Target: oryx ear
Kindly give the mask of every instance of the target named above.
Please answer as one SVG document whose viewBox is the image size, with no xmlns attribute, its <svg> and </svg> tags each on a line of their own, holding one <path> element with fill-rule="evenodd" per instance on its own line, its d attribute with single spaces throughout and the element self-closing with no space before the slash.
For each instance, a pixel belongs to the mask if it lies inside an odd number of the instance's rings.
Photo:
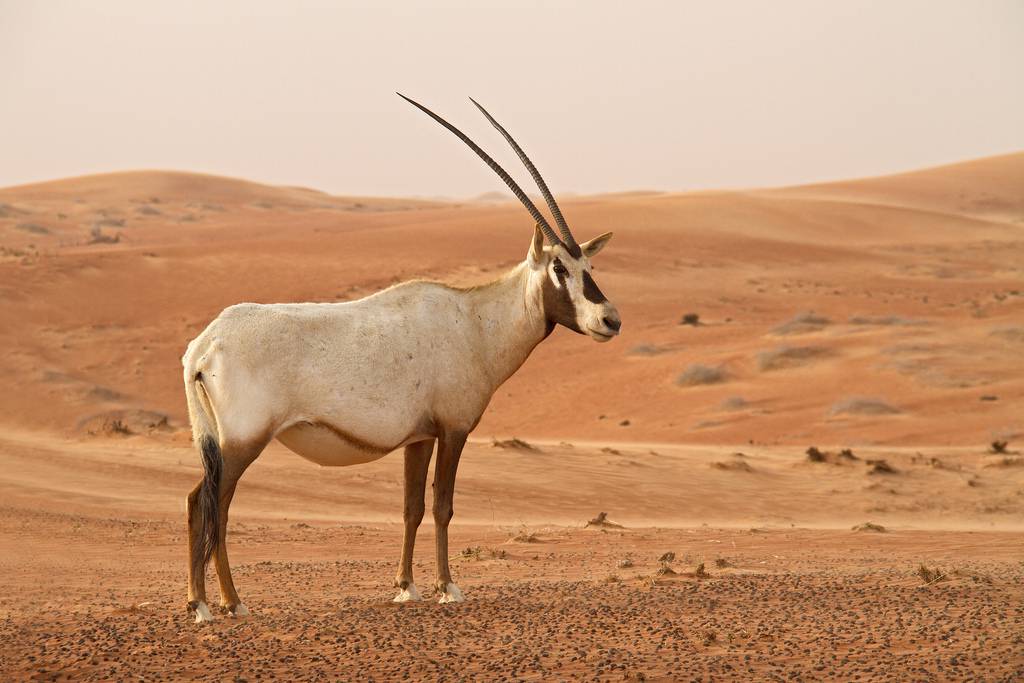
<svg viewBox="0 0 1024 683">
<path fill-rule="evenodd" d="M 542 229 L 538 223 L 535 227 L 535 233 L 533 237 L 528 256 L 528 260 L 533 267 L 542 266 L 544 262 L 544 254 L 543 250 L 545 238 Z"/>
<path fill-rule="evenodd" d="M 608 232 L 601 235 L 579 245 L 583 253 L 589 258 L 591 258 L 601 251 L 612 237 L 614 233 Z"/>
</svg>

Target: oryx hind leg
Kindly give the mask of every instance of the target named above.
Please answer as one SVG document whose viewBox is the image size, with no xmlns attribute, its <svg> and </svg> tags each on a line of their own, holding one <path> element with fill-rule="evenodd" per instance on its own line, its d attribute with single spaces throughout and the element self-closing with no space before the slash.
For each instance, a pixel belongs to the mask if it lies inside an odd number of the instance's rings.
<svg viewBox="0 0 1024 683">
<path fill-rule="evenodd" d="M 424 501 L 427 472 L 434 445 L 434 438 L 405 446 L 404 459 L 404 480 L 405 498 L 403 514 L 404 518 L 404 533 L 402 553 L 399 571 L 395 579 L 395 586 L 401 590 L 395 598 L 394 602 L 419 601 L 421 597 L 413 581 L 412 565 L 415 541 L 418 528 L 424 515 L 425 507 Z"/>
<path fill-rule="evenodd" d="M 219 501 L 218 530 L 218 543 L 214 558 L 221 596 L 220 605 L 223 611 L 234 617 L 248 616 L 248 609 L 239 597 L 232 578 L 226 546 L 226 540 L 229 509 L 239 480 L 249 466 L 263 451 L 269 440 L 262 439 L 245 444 L 239 445 L 227 445 L 223 448 L 224 464 Z"/>
<path fill-rule="evenodd" d="M 440 596 L 439 603 L 460 602 L 465 598 L 452 579 L 449 563 L 448 530 L 449 523 L 453 516 L 453 500 L 455 481 L 459 460 L 467 438 L 467 433 L 446 431 L 439 440 L 435 465 L 433 512 L 435 525 L 437 578 L 435 587 Z"/>
</svg>

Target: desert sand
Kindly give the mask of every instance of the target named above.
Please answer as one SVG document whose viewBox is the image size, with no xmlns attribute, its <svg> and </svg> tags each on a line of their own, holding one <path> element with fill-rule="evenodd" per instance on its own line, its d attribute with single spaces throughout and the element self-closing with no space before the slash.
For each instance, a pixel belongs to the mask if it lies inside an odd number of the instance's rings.
<svg viewBox="0 0 1024 683">
<path fill-rule="evenodd" d="M 563 199 L 563 208 L 580 240 L 613 229 L 617 236 L 596 261 L 596 278 L 623 317 L 623 336 L 606 345 L 558 329 L 497 394 L 461 460 L 452 528 L 453 573 L 469 600 L 456 605 L 390 603 L 401 540 L 401 455 L 353 468 L 322 469 L 273 444 L 243 478 L 232 511 L 229 539 L 236 583 L 253 616 L 197 627 L 186 614 L 184 496 L 199 478 L 180 384 L 184 346 L 224 307 L 241 301 L 342 301 L 415 277 L 466 285 L 484 282 L 524 258 L 533 228 L 522 208 L 494 197 L 462 202 L 347 197 L 197 174 L 149 171 L 100 175 L 0 189 L 0 366 L 7 388 L 0 396 L 0 673 L 4 680 L 326 679 L 649 680 L 1016 680 L 1024 674 L 1024 361 L 1024 152 L 895 176 L 789 188 L 690 193 L 637 192 Z M 432 526 L 427 515 L 417 547 L 416 576 L 421 588 L 432 583 Z M 586 526 L 601 511 L 615 524 Z"/>
</svg>

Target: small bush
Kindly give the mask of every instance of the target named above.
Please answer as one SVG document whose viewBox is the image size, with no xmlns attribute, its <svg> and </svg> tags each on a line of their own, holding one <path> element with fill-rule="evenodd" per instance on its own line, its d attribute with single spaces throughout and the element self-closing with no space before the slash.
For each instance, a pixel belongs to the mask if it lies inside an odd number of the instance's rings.
<svg viewBox="0 0 1024 683">
<path fill-rule="evenodd" d="M 102 228 L 98 225 L 94 225 L 90 232 L 90 237 L 89 244 L 114 244 L 120 242 L 120 233 L 113 235 L 107 235 L 102 232 Z"/>
<path fill-rule="evenodd" d="M 658 355 L 665 352 L 664 350 L 652 344 L 643 343 L 633 346 L 627 353 L 631 356 L 641 356 L 648 357 Z"/>
<path fill-rule="evenodd" d="M 840 457 L 845 460 L 856 461 L 860 459 L 854 454 L 852 450 L 847 448 L 840 451 Z"/>
<path fill-rule="evenodd" d="M 43 235 L 50 234 L 51 231 L 46 227 L 33 223 L 19 223 L 14 227 L 18 230 L 32 234 Z"/>
<path fill-rule="evenodd" d="M 867 522 L 853 526 L 851 530 L 858 532 L 867 532 L 884 533 L 887 531 L 884 526 L 870 522 Z"/>
<path fill-rule="evenodd" d="M 937 568 L 930 568 L 923 563 L 917 568 L 917 573 L 926 586 L 942 581 L 948 580 L 948 574 Z"/>
<path fill-rule="evenodd" d="M 870 468 L 867 474 L 893 474 L 897 471 L 883 459 L 870 459 L 865 461 L 866 465 Z"/>
<path fill-rule="evenodd" d="M 874 416 L 900 414 L 900 410 L 892 406 L 883 400 L 875 398 L 852 397 L 838 401 L 830 408 L 829 415 L 865 415 Z"/>
<path fill-rule="evenodd" d="M 687 367 L 676 379 L 676 384 L 680 386 L 693 386 L 714 384 L 724 382 L 728 375 L 722 367 L 712 367 L 699 364 L 694 364 Z"/>
<path fill-rule="evenodd" d="M 687 313 L 682 316 L 682 318 L 679 325 L 684 325 L 697 326 L 700 324 L 699 319 L 699 315 L 696 313 Z"/>
<path fill-rule="evenodd" d="M 742 397 L 738 396 L 734 396 L 726 399 L 722 402 L 720 407 L 724 410 L 734 411 L 735 410 L 741 410 L 749 406 L 748 401 Z"/>
<path fill-rule="evenodd" d="M 809 311 L 798 314 L 788 321 L 780 325 L 773 329 L 774 334 L 783 336 L 788 335 L 801 334 L 819 331 L 831 323 L 829 319 Z"/>
<path fill-rule="evenodd" d="M 493 437 L 491 445 L 494 448 L 498 448 L 510 450 L 517 450 L 535 452 L 541 452 L 541 449 L 525 441 L 515 437 L 505 440 L 499 440 Z"/>
<path fill-rule="evenodd" d="M 920 321 L 891 315 L 889 316 L 853 316 L 849 318 L 848 322 L 853 325 L 874 326 L 913 326 L 925 324 Z"/>
<path fill-rule="evenodd" d="M 989 452 L 993 454 L 1007 454 L 1008 442 L 1004 441 L 995 440 L 990 444 L 990 448 Z"/>
<path fill-rule="evenodd" d="M 826 455 L 815 446 L 811 446 L 806 450 L 807 460 L 816 463 L 822 463 L 827 461 Z"/>
<path fill-rule="evenodd" d="M 758 369 L 763 372 L 803 366 L 810 362 L 831 355 L 830 351 L 826 348 L 809 346 L 801 347 L 794 347 L 783 346 L 770 350 L 762 351 L 757 354 L 757 361 Z"/>
</svg>

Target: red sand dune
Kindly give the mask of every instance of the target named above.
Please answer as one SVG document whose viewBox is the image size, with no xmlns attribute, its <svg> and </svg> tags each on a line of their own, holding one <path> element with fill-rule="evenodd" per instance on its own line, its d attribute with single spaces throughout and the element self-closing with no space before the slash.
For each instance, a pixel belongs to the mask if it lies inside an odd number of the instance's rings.
<svg viewBox="0 0 1024 683">
<path fill-rule="evenodd" d="M 1024 495 L 1024 458 L 1015 452 L 1024 433 L 1024 152 L 895 176 L 781 189 L 678 194 L 642 193 L 565 198 L 563 209 L 581 240 L 611 229 L 617 236 L 596 261 L 598 281 L 623 314 L 623 335 L 605 346 L 559 329 L 496 395 L 462 461 L 452 549 L 470 548 L 456 572 L 472 599 L 446 612 L 434 604 L 394 610 L 387 601 L 399 546 L 401 457 L 343 470 L 320 469 L 273 445 L 245 476 L 232 510 L 232 554 L 253 619 L 196 629 L 184 614 L 183 498 L 200 471 L 187 431 L 179 361 L 186 344 L 225 306 L 242 301 L 337 301 L 359 297 L 406 278 L 430 278 L 461 284 L 484 282 L 525 257 L 532 225 L 518 204 L 345 197 L 204 175 L 155 171 L 109 174 L 0 189 L 0 368 L 9 390 L 0 393 L 0 577 L 0 670 L 10 679 L 234 676 L 396 677 L 659 678 L 875 677 L 1011 679 L 1024 673 L 1019 552 Z M 659 578 L 657 556 L 674 549 L 683 572 L 705 561 L 711 577 Z M 600 509 L 628 528 L 603 532 L 578 528 Z M 429 521 L 419 545 L 417 572 L 425 586 L 431 573 Z M 495 448 L 489 439 L 516 435 L 540 447 L 540 452 Z M 950 574 L 928 586 L 915 573 L 922 562 Z M 890 528 L 887 533 L 852 532 L 850 526 L 870 520 Z M 507 543 L 524 525 L 541 544 Z M 812 444 L 827 452 L 826 462 L 809 463 L 803 451 Z M 986 454 L 995 440 L 1009 441 L 1009 454 Z M 868 460 L 884 459 L 896 472 L 878 472 Z M 393 641 L 400 628 L 415 654 Z M 699 325 L 679 324 L 687 313 L 699 314 Z M 850 446 L 858 461 L 837 455 Z"/>
</svg>

